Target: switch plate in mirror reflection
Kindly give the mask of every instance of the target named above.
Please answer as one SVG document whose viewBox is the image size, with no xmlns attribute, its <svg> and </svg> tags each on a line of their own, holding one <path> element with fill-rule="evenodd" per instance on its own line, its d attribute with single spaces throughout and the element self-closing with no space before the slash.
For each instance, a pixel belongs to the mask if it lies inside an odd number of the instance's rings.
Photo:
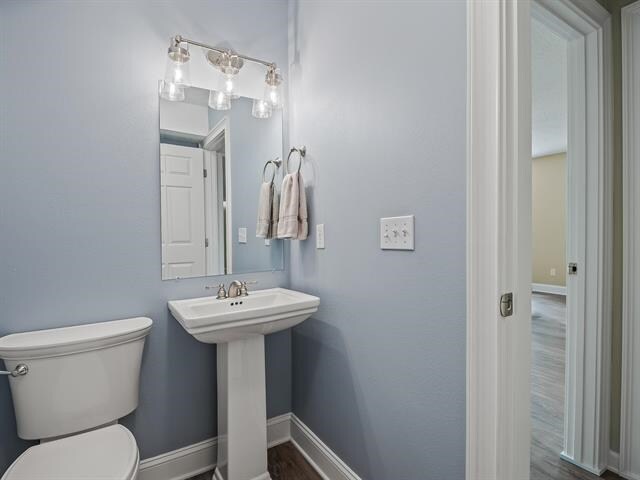
<svg viewBox="0 0 640 480">
<path fill-rule="evenodd" d="M 282 110 L 274 110 L 271 117 L 259 119 L 252 116 L 253 98 L 243 97 L 232 100 L 230 110 L 217 110 L 209 106 L 209 90 L 195 87 L 186 88 L 184 101 L 170 101 L 160 98 L 160 148 L 162 280 L 279 270 L 283 269 L 283 240 L 273 240 L 268 247 L 262 238 L 257 238 L 255 228 L 257 218 L 258 200 L 264 165 L 269 160 L 283 157 Z M 240 226 L 247 226 L 246 242 L 241 249 L 233 247 L 239 244 L 233 234 Z M 274 177 L 274 187 L 279 191 L 283 175 L 279 168 Z"/>
</svg>

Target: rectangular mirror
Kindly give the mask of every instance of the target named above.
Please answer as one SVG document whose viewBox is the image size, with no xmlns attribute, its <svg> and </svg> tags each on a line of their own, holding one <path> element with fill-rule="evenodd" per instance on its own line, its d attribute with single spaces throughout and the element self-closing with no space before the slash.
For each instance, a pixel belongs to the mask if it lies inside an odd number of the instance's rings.
<svg viewBox="0 0 640 480">
<path fill-rule="evenodd" d="M 282 157 L 282 110 L 274 110 L 270 118 L 255 118 L 252 114 L 253 98 L 242 97 L 232 100 L 230 110 L 215 110 L 209 106 L 209 90 L 192 87 L 186 89 L 184 101 L 168 101 L 159 97 L 160 112 L 161 241 L 162 245 L 162 279 L 170 279 L 277 270 L 283 269 L 283 240 L 256 238 L 258 198 L 264 167 L 267 161 Z M 283 175 L 278 170 L 273 181 L 280 181 Z M 271 164 L 265 173 L 270 179 L 273 172 Z"/>
</svg>

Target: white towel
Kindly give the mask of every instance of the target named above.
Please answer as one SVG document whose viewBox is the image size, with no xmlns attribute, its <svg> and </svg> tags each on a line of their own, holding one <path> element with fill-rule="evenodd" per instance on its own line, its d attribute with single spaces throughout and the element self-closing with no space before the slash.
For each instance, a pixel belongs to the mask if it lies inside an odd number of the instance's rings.
<svg viewBox="0 0 640 480">
<path fill-rule="evenodd" d="M 256 229 L 256 237 L 261 238 L 269 238 L 269 231 L 271 227 L 271 223 L 273 203 L 273 182 L 263 182 L 260 188 L 258 204 L 258 211 Z"/>
<path fill-rule="evenodd" d="M 308 235 L 308 222 L 306 196 L 304 182 L 303 178 L 300 172 L 286 175 L 283 181 L 281 192 L 277 238 L 284 238 L 301 240 L 305 240 Z"/>
</svg>

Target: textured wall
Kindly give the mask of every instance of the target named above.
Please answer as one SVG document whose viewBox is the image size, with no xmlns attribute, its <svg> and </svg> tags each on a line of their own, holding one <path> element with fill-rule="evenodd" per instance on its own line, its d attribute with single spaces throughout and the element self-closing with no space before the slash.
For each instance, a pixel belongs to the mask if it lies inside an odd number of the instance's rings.
<svg viewBox="0 0 640 480">
<path fill-rule="evenodd" d="M 203 286 L 220 278 L 161 282 L 160 277 L 160 211 L 157 79 L 163 75 L 169 36 L 179 33 L 215 44 L 223 39 L 238 50 L 287 65 L 287 2 L 186 1 L 104 2 L 26 1 L 0 2 L 0 204 L 0 334 L 145 315 L 155 322 L 145 350 L 140 407 L 123 422 L 135 433 L 143 458 L 196 442 L 216 434 L 215 347 L 201 344 L 190 337 L 168 313 L 166 300 L 204 295 Z M 268 415 L 290 412 L 290 336 L 287 332 L 267 338 L 267 379 Z M 6 379 L 0 379 L 0 472 L 28 445 L 16 438 L 13 408 Z M 287 284 L 287 274 L 278 272 L 240 277 L 260 280 L 260 288 Z"/>
<path fill-rule="evenodd" d="M 326 224 L 326 250 L 316 250 L 314 233 L 307 242 L 291 242 L 291 287 L 320 296 L 322 304 L 316 316 L 293 330 L 293 411 L 362 477 L 370 480 L 442 478 L 464 479 L 465 449 L 465 260 L 466 2 L 430 1 L 331 2 L 303 1 L 291 4 L 290 48 L 291 142 L 308 146 L 303 173 L 309 184 L 310 224 Z M 380 251 L 378 235 L 379 217 L 416 214 L 416 252 Z"/>
<path fill-rule="evenodd" d="M 566 214 L 567 181 L 566 176 L 566 153 L 533 158 L 532 167 L 532 264 L 533 283 L 566 286 L 566 231 L 567 227 Z M 555 275 L 551 275 L 551 269 L 555 269 Z"/>
</svg>

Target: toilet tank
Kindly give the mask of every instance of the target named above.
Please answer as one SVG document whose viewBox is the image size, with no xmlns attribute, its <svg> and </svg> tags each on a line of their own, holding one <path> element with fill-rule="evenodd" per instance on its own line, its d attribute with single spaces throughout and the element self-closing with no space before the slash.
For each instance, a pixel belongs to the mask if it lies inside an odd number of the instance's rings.
<svg viewBox="0 0 640 480">
<path fill-rule="evenodd" d="M 89 429 L 115 421 L 136 409 L 138 402 L 140 366 L 145 339 L 152 327 L 152 320 L 144 317 L 84 325 L 14 334 L 0 338 L 0 357 L 4 362 L 7 370 L 13 370 L 20 364 L 26 365 L 29 371 L 25 376 L 9 377 L 19 437 L 25 439 L 43 439 L 65 435 Z"/>
</svg>

